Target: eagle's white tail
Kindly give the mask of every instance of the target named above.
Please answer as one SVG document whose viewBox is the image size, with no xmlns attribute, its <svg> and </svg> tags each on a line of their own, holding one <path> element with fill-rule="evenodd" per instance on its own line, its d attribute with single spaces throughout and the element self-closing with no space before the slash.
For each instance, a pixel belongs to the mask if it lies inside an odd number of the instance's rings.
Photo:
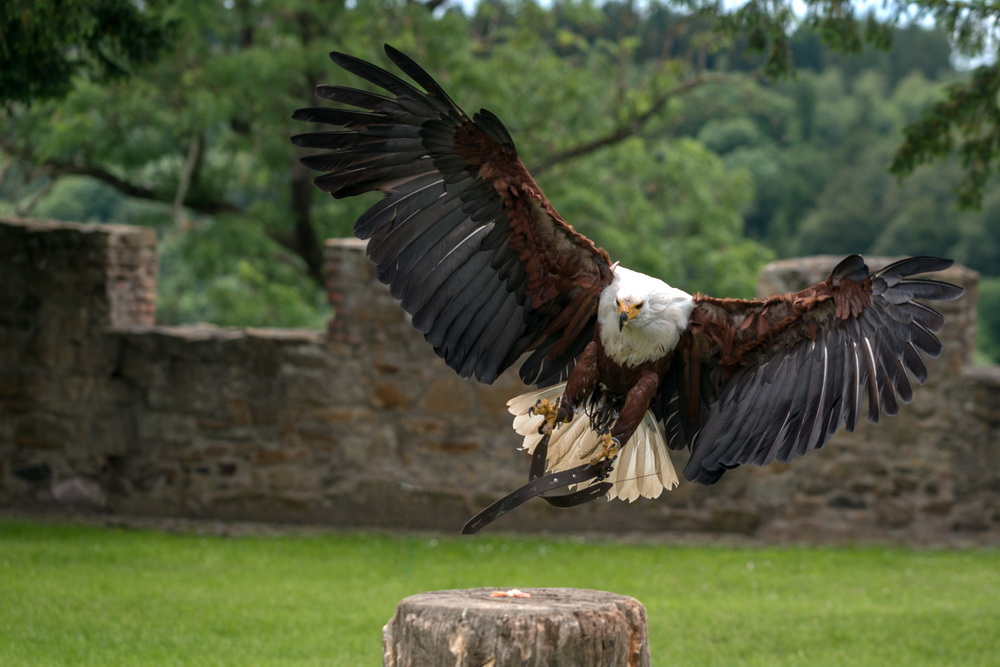
<svg viewBox="0 0 1000 667">
<path fill-rule="evenodd" d="M 636 432 L 624 446 L 606 481 L 613 485 L 607 493 L 608 499 L 619 498 L 630 502 L 639 497 L 658 498 L 664 489 L 670 490 L 678 485 L 678 478 L 669 457 L 665 440 L 653 414 L 648 410 Z M 571 422 L 558 425 L 552 433 L 549 441 L 545 472 L 557 472 L 581 465 L 594 455 L 598 446 L 598 434 L 590 428 L 590 420 L 584 409 L 579 408 Z M 547 388 L 517 396 L 508 401 L 508 410 L 514 415 L 513 426 L 518 434 L 524 436 L 523 449 L 531 454 L 544 437 L 537 432 L 544 418 L 540 415 L 530 414 L 530 410 L 541 398 L 553 402 L 563 394 L 565 382 Z"/>
</svg>

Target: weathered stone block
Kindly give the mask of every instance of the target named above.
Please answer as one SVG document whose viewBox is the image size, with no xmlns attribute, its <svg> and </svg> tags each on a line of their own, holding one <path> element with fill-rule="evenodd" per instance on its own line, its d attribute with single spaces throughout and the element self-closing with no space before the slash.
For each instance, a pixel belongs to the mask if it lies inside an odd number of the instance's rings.
<svg viewBox="0 0 1000 667">
<path fill-rule="evenodd" d="M 376 412 L 370 408 L 364 407 L 334 406 L 321 406 L 323 407 L 310 408 L 303 412 L 303 418 L 319 422 L 331 424 L 360 423 L 370 423 L 376 421 Z"/>
<path fill-rule="evenodd" d="M 473 439 L 448 439 L 446 440 L 424 440 L 418 441 L 417 446 L 430 452 L 452 455 L 457 455 L 472 454 L 482 449 L 482 443 Z"/>
<path fill-rule="evenodd" d="M 958 531 L 964 531 L 979 532 L 988 530 L 996 520 L 984 502 L 969 502 L 955 507 L 952 516 L 951 529 Z"/>
<path fill-rule="evenodd" d="M 708 517 L 704 525 L 701 529 L 713 532 L 753 534 L 760 523 L 759 512 L 756 507 L 734 506 L 716 507 L 710 508 Z"/>
<path fill-rule="evenodd" d="M 432 413 L 468 413 L 476 407 L 474 401 L 475 391 L 468 383 L 453 375 L 442 375 L 434 380 L 427 388 L 421 402 L 422 407 Z"/>
<path fill-rule="evenodd" d="M 856 495 L 844 493 L 835 493 L 826 503 L 828 507 L 833 508 L 863 509 L 867 507 L 867 503 L 863 497 Z"/>
<path fill-rule="evenodd" d="M 22 416 L 16 416 L 13 421 L 14 425 L 14 443 L 17 447 L 25 449 L 40 449 L 65 450 L 76 442 L 77 428 L 73 421 L 66 417 L 62 417 L 37 410 Z"/>
<path fill-rule="evenodd" d="M 913 522 L 915 515 L 915 509 L 912 502 L 898 498 L 881 498 L 875 501 L 874 509 L 877 519 L 879 525 L 891 528 L 901 528 L 909 525 Z"/>
<path fill-rule="evenodd" d="M 181 413 L 148 411 L 140 415 L 138 421 L 138 437 L 143 441 L 152 441 L 166 444 L 187 446 L 193 443 L 199 433 L 197 421 L 194 417 Z"/>
<path fill-rule="evenodd" d="M 425 434 L 445 434 L 449 432 L 449 422 L 442 418 L 437 416 L 430 416 L 421 414 L 408 414 L 403 416 L 400 420 L 400 424 L 403 430 L 408 434 L 424 435 Z"/>
<path fill-rule="evenodd" d="M 408 407 L 411 403 L 412 399 L 408 392 L 398 382 L 379 382 L 374 385 L 372 395 L 372 404 L 377 408 L 392 410 L 396 410 Z"/>
<path fill-rule="evenodd" d="M 321 452 L 332 454 L 339 452 L 342 437 L 337 429 L 324 424 L 317 424 L 298 422 L 294 433 L 299 444 L 308 450 L 314 455 Z"/>
</svg>

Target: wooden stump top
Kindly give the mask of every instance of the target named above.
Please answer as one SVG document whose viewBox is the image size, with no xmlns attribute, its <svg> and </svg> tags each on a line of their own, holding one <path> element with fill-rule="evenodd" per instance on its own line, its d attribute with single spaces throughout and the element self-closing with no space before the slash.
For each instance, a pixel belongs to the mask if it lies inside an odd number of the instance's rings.
<svg viewBox="0 0 1000 667">
<path fill-rule="evenodd" d="M 391 667 L 463 667 L 541 665 L 584 667 L 589 665 L 642 667 L 650 664 L 645 610 L 641 603 L 631 597 L 598 590 L 567 588 L 525 588 L 519 590 L 531 597 L 493 597 L 494 592 L 506 592 L 512 589 L 475 588 L 422 593 L 403 599 L 383 631 L 384 665 Z"/>
</svg>

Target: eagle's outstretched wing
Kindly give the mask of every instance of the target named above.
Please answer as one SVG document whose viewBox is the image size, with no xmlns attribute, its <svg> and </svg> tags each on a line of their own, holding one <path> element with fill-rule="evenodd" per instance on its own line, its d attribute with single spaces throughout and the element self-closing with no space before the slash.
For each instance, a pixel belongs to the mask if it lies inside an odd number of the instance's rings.
<svg viewBox="0 0 1000 667">
<path fill-rule="evenodd" d="M 294 119 L 336 126 L 343 129 L 300 134 L 292 138 L 296 145 L 325 151 L 301 159 L 303 164 L 324 174 L 314 179 L 318 187 L 339 198 L 377 190 L 386 196 L 356 220 L 355 234 L 368 241 L 367 254 L 377 265 L 377 273 L 437 352 L 458 374 L 490 383 L 525 352 L 535 350 L 520 368 L 525 382 L 545 384 L 557 380 L 592 337 L 600 293 L 612 278 L 609 256 L 569 226 L 554 210 L 517 156 L 514 145 L 503 124 L 485 109 L 470 119 L 423 69 L 402 53 L 386 45 L 388 57 L 424 90 L 370 63 L 342 53 L 331 53 L 331 59 L 342 68 L 383 89 L 387 94 L 336 86 L 318 86 L 317 95 L 345 106 L 304 108 L 295 112 Z"/>
<path fill-rule="evenodd" d="M 684 472 L 686 479 L 708 484 L 716 482 L 726 470 L 748 463 L 762 465 L 801 456 L 824 445 L 840 426 L 852 431 L 863 413 L 863 400 L 867 395 L 867 419 L 875 423 L 881 414 L 891 415 L 913 396 L 908 372 L 921 384 L 928 375 L 921 353 L 936 357 L 943 347 L 934 334 L 944 326 L 943 316 L 915 299 L 952 300 L 962 296 L 961 287 L 934 280 L 908 278 L 914 275 L 944 270 L 952 261 L 928 256 L 904 259 L 871 274 L 860 256 L 853 255 L 842 261 L 825 281 L 795 294 L 750 301 L 697 296 L 691 324 L 676 351 L 674 369 L 663 385 L 656 408 L 666 425 L 672 447 L 691 446 L 692 452 Z"/>
</svg>

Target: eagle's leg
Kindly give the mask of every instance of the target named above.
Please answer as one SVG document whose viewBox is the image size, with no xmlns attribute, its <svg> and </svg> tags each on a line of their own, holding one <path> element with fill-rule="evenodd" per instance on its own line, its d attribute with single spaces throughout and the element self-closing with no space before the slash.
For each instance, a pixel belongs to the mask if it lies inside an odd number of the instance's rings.
<svg viewBox="0 0 1000 667">
<path fill-rule="evenodd" d="M 609 435 L 611 439 L 617 443 L 619 449 L 625 445 L 638 428 L 651 404 L 661 381 L 660 377 L 656 372 L 651 370 L 643 373 L 641 377 L 627 393 L 624 404 L 614 425 L 611 429 Z"/>
<path fill-rule="evenodd" d="M 538 415 L 543 416 L 543 421 L 538 430 L 539 434 L 550 435 L 558 421 L 559 410 L 561 399 L 557 398 L 553 403 L 546 399 L 539 399 L 533 407 L 529 409 L 529 414 Z"/>
<path fill-rule="evenodd" d="M 568 378 L 564 392 L 559 404 L 557 422 L 566 423 L 572 421 L 577 406 L 593 392 L 597 384 L 598 372 L 597 361 L 599 348 L 596 341 L 590 341 L 578 358 L 575 365 Z"/>
</svg>

